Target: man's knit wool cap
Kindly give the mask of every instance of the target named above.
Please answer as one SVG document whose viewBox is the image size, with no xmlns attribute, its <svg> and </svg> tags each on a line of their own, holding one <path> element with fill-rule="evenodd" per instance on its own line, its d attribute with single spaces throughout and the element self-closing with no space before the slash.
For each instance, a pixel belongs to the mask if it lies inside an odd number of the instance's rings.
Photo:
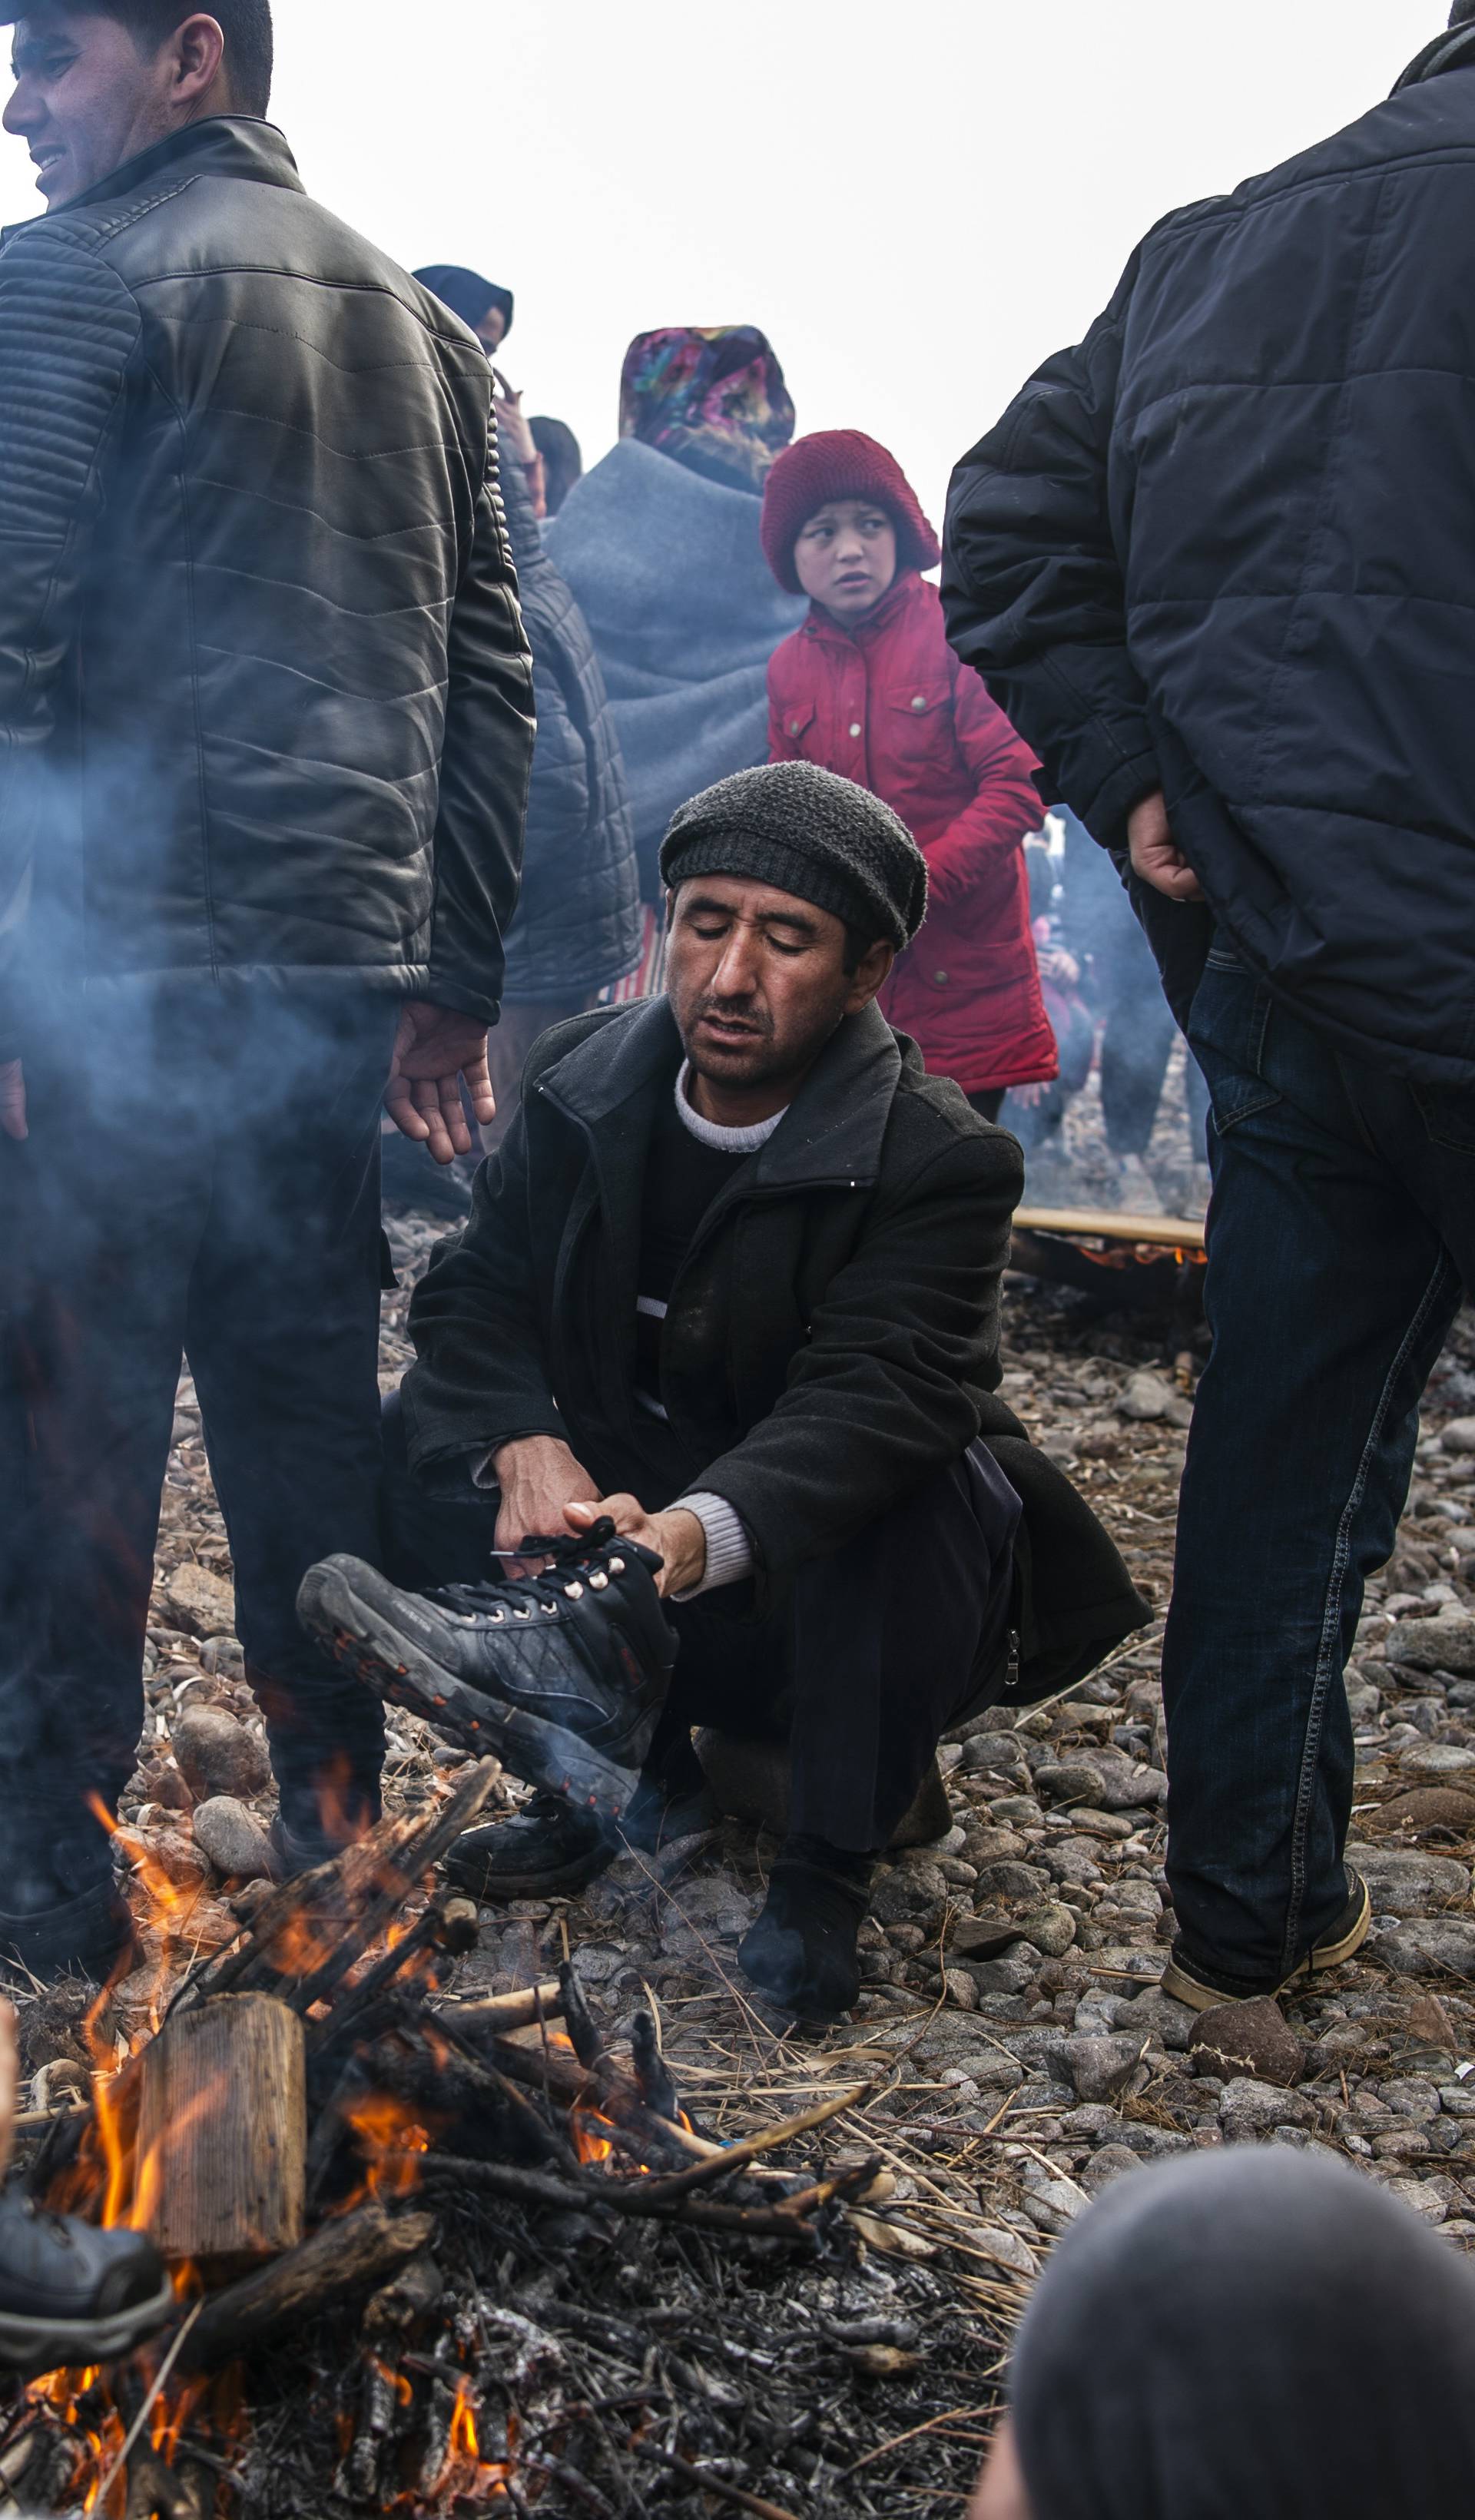
<svg viewBox="0 0 1475 2520">
<path fill-rule="evenodd" d="M 882 800 L 848 780 L 807 762 L 781 762 L 730 775 L 686 803 L 672 819 L 660 855 L 660 874 L 669 888 L 702 874 L 767 883 L 841 919 L 869 941 L 883 938 L 899 950 L 914 938 L 926 912 L 927 877 L 924 855 L 896 814 Z"/>
<path fill-rule="evenodd" d="M 896 526 L 898 568 L 925 570 L 935 566 L 941 556 L 939 541 L 913 489 L 893 456 L 876 441 L 857 429 L 814 432 L 781 454 L 769 472 L 765 486 L 760 531 L 765 555 L 780 584 L 789 593 L 801 592 L 794 564 L 794 548 L 801 529 L 820 508 L 838 499 L 868 500 L 888 511 Z"/>
</svg>

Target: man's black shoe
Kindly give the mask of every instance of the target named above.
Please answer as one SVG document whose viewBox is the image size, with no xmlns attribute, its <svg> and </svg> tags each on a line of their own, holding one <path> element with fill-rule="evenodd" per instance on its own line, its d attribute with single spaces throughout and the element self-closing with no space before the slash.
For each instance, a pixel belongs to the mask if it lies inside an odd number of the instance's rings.
<svg viewBox="0 0 1475 2520">
<path fill-rule="evenodd" d="M 684 1779 L 685 1790 L 671 1793 L 664 1778 L 648 1770 L 640 1778 L 638 1788 L 617 1829 L 552 1794 L 542 1793 L 516 1815 L 468 1831 L 445 1858 L 444 1871 L 459 1889 L 482 1903 L 572 1895 L 604 1870 L 625 1846 L 652 1853 L 713 1826 L 718 1816 L 715 1801 L 697 1771 L 695 1784 Z"/>
<path fill-rule="evenodd" d="M 583 1539 L 528 1540 L 526 1553 L 554 1560 L 541 1575 L 418 1594 L 403 1593 L 360 1559 L 335 1555 L 309 1570 L 298 1593 L 298 1614 L 306 1631 L 381 1696 L 421 1715 L 446 1737 L 474 1752 L 495 1754 L 514 1775 L 594 1816 L 617 1821 L 631 1802 L 668 1688 L 678 1646 L 653 1583 L 659 1559 L 618 1536 L 606 1519 Z"/>
<path fill-rule="evenodd" d="M 747 1976 L 772 2004 L 794 2020 L 814 2029 L 827 2026 L 853 2008 L 861 1991 L 857 1937 L 867 1912 L 873 1858 L 840 1851 L 816 1838 L 794 1836 L 787 1839 L 774 1865 L 766 1906 L 738 1949 L 739 1961 Z"/>
<path fill-rule="evenodd" d="M 1186 1951 L 1181 1936 L 1175 1939 L 1161 1984 L 1162 1992 L 1200 2012 L 1229 2003 L 1283 1994 L 1310 1976 L 1330 1970 L 1352 1958 L 1367 1938 L 1371 1919 L 1371 1900 L 1367 1885 L 1356 1870 L 1346 1867 L 1348 1894 L 1343 1910 L 1290 1972 L 1274 1985 L 1255 1987 L 1201 1963 Z"/>
<path fill-rule="evenodd" d="M 67 1974 L 83 1976 L 102 1986 L 116 1972 L 134 1944 L 134 1929 L 128 1906 L 111 1874 L 78 1896 L 18 1913 L 0 1908 L 0 1976 L 47 1983 Z"/>
<path fill-rule="evenodd" d="M 162 2324 L 174 2307 L 175 2293 L 156 2251 L 147 2237 L 124 2230 L 103 2230 L 76 2220 L 45 2213 L 14 2188 L 0 2197 L 0 2364 L 27 2373 L 111 2362 L 127 2353 Z"/>
<path fill-rule="evenodd" d="M 510 1818 L 469 1830 L 445 1857 L 444 1871 L 459 1890 L 482 1903 L 572 1895 L 604 1870 L 619 1851 L 619 1839 L 608 1824 L 550 1793 L 540 1793 L 522 1810 Z"/>
</svg>

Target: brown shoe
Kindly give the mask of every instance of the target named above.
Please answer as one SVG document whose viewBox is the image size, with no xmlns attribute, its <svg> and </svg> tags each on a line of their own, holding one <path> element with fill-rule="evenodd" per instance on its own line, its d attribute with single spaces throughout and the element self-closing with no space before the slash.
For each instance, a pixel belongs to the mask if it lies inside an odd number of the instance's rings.
<svg viewBox="0 0 1475 2520">
<path fill-rule="evenodd" d="M 1367 1885 L 1350 1866 L 1347 1869 L 1349 1895 L 1343 1911 L 1313 1947 L 1276 1986 L 1252 1990 L 1216 1983 L 1211 1973 L 1184 1956 L 1181 1940 L 1176 1940 L 1161 1984 L 1162 1993 L 1199 2011 L 1257 1997 L 1278 1997 L 1308 1977 L 1337 1967 L 1356 1954 L 1365 1940 L 1370 1927 L 1371 1902 Z"/>
</svg>

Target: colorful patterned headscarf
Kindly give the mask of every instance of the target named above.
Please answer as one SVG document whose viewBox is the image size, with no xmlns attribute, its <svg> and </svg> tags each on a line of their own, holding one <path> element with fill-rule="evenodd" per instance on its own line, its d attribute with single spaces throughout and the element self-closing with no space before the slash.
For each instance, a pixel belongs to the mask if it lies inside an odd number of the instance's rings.
<svg viewBox="0 0 1475 2520">
<path fill-rule="evenodd" d="M 626 355 L 621 378 L 620 435 L 635 437 L 708 477 L 751 489 L 760 489 L 770 465 L 792 437 L 796 418 L 779 361 L 762 332 L 748 325 L 706 328 L 668 328 L 637 336 Z"/>
</svg>

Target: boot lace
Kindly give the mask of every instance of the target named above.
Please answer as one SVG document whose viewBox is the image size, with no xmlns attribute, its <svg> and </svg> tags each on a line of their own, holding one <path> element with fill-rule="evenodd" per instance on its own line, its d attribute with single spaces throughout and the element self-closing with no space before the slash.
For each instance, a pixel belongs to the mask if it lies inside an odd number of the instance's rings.
<svg viewBox="0 0 1475 2520">
<path fill-rule="evenodd" d="M 544 1557 L 550 1561 L 538 1574 L 505 1580 L 451 1584 L 426 1591 L 422 1598 L 461 1614 L 487 1615 L 499 1622 L 508 1615 L 527 1620 L 537 1607 L 553 1613 L 563 1599 L 579 1599 L 587 1583 L 599 1591 L 606 1588 L 609 1576 L 598 1562 L 618 1536 L 612 1518 L 601 1517 L 587 1534 L 527 1535 L 515 1555 Z M 610 1561 L 609 1572 L 623 1572 L 623 1560 Z"/>
</svg>

